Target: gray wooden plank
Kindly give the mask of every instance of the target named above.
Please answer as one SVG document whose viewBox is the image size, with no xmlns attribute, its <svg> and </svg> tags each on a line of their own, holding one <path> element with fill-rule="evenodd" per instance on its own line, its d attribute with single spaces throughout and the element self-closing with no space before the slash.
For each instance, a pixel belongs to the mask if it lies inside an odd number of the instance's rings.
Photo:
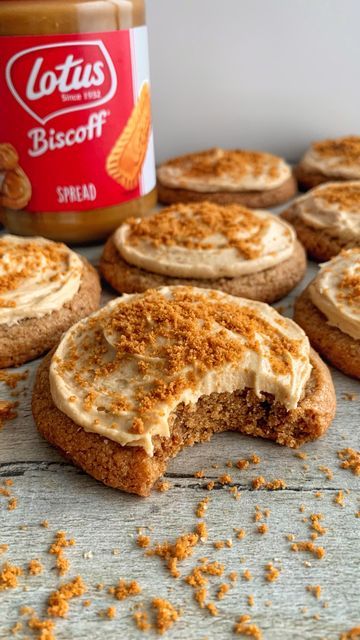
<svg viewBox="0 0 360 640">
<path fill-rule="evenodd" d="M 42 576 L 21 578 L 19 589 L 0 592 L 0 638 L 9 638 L 9 628 L 18 617 L 17 608 L 22 604 L 33 606 L 41 616 L 45 613 L 47 596 L 59 583 L 52 556 L 46 553 L 56 531 L 65 530 L 78 541 L 75 547 L 65 551 L 71 562 L 71 569 L 66 579 L 80 573 L 88 585 L 91 606 L 85 609 L 80 603 L 86 596 L 71 602 L 69 620 L 57 623 L 57 638 L 80 640 L 91 637 L 97 640 L 105 635 L 111 639 L 144 637 L 136 630 L 131 614 L 136 600 L 148 607 L 151 597 L 161 595 L 183 610 L 182 617 L 168 634 L 169 638 L 184 640 L 231 637 L 233 624 L 237 616 L 248 612 L 262 629 L 267 640 L 318 640 L 339 638 L 339 633 L 359 623 L 359 519 L 354 516 L 360 510 L 359 478 L 339 467 L 337 451 L 346 447 L 359 448 L 360 384 L 333 370 L 338 402 L 337 417 L 325 437 L 302 448 L 309 458 L 301 461 L 292 451 L 270 443 L 235 434 L 222 434 L 211 441 L 183 452 L 169 466 L 167 476 L 173 487 L 166 493 L 155 493 L 145 500 L 106 488 L 67 463 L 37 434 L 31 415 L 30 392 L 36 368 L 36 362 L 22 367 L 29 370 L 29 380 L 19 384 L 19 406 L 17 419 L 7 423 L 0 433 L 0 483 L 8 477 L 14 480 L 13 492 L 19 499 L 18 509 L 9 513 L 6 498 L 0 496 L 0 544 L 9 543 L 9 552 L 0 558 L 24 567 L 31 558 L 40 557 L 47 569 Z M 171 578 L 159 558 L 144 558 L 144 552 L 135 545 L 136 526 L 153 527 L 152 539 L 160 541 L 192 530 L 197 521 L 194 513 L 197 502 L 208 494 L 211 500 L 206 518 L 210 539 L 195 550 L 194 556 L 180 566 L 185 576 L 195 564 L 196 558 L 206 555 L 224 562 L 228 571 L 249 568 L 255 578 L 250 583 L 241 579 L 219 604 L 219 617 L 213 618 L 194 604 L 192 589 L 181 580 Z M 302 518 L 316 512 L 322 512 L 328 533 L 317 542 L 326 548 L 326 558 L 319 560 L 305 554 L 292 552 L 286 534 L 292 533 L 300 540 L 309 539 L 309 526 Z M 140 597 L 121 603 L 114 602 L 107 593 L 95 591 L 95 584 L 100 581 L 109 587 L 121 577 L 138 579 L 143 589 Z M 217 478 L 227 471 L 242 494 L 240 500 L 234 500 L 227 487 L 218 487 L 210 494 L 203 488 L 208 480 Z M 288 488 L 280 492 L 252 491 L 251 480 L 262 474 L 268 481 L 281 476 Z M 256 504 L 271 510 L 268 533 L 263 536 L 257 533 L 253 517 Z M 226 468 L 226 461 L 250 456 L 255 451 L 262 462 L 243 471 Z M 306 278 L 293 294 L 279 304 L 290 316 L 293 299 L 318 268 L 310 263 Z M 264 564 L 269 561 L 282 568 L 279 581 L 269 584 L 264 579 Z M 118 613 L 116 620 L 100 620 L 98 611 L 112 604 L 117 605 Z M 318 601 L 304 589 L 307 584 L 323 586 L 323 597 Z M 233 537 L 233 548 L 213 549 L 213 541 Z M 101 246 L 79 250 L 96 263 L 99 257 Z M 344 508 L 334 504 L 334 498 L 339 489 L 346 491 Z M 241 541 L 235 539 L 233 527 L 244 527 L 248 535 Z M 320 466 L 328 467 L 334 472 L 331 480 L 326 478 Z M 9 398 L 9 389 L 0 384 L 0 398 Z M 194 470 L 205 469 L 205 479 L 193 478 Z M 251 609 L 247 604 L 248 594 L 254 594 L 255 604 Z M 51 527 L 44 530 L 39 524 L 46 517 Z M 346 393 L 358 394 L 355 401 L 345 399 Z M 105 289 L 103 302 L 114 294 Z M 212 593 L 221 580 L 213 581 Z M 305 504 L 305 513 L 298 511 L 301 504 Z M 82 556 L 92 550 L 92 559 Z M 316 498 L 316 491 L 321 491 L 322 498 Z M 118 547 L 121 555 L 112 555 Z M 329 608 L 323 608 L 323 602 L 329 602 Z"/>
<path fill-rule="evenodd" d="M 17 619 L 17 606 L 26 603 L 42 614 L 47 596 L 59 583 L 53 568 L 54 558 L 45 553 L 57 530 L 65 529 L 69 536 L 75 535 L 77 545 L 65 551 L 71 562 L 70 576 L 81 574 L 89 587 L 87 595 L 93 604 L 85 611 L 80 603 L 73 601 L 69 621 L 58 623 L 59 638 L 100 638 L 104 633 L 111 638 L 139 638 L 130 615 L 133 603 L 137 600 L 147 606 L 153 596 L 166 597 L 185 612 L 168 637 L 183 639 L 209 637 L 230 637 L 232 625 L 238 615 L 249 612 L 263 630 L 266 638 L 337 638 L 340 631 L 357 622 L 356 607 L 359 591 L 358 576 L 354 575 L 353 557 L 358 541 L 358 521 L 354 516 L 360 493 L 354 489 L 346 500 L 346 506 L 341 508 L 333 503 L 335 488 L 325 492 L 322 500 L 315 499 L 314 492 L 285 491 L 281 492 L 244 491 L 238 502 L 224 489 L 208 493 L 197 483 L 182 478 L 175 481 L 172 489 L 163 494 L 156 493 L 146 500 L 132 497 L 103 487 L 72 467 L 59 467 L 55 473 L 32 468 L 16 479 L 15 491 L 20 497 L 19 508 L 2 518 L 1 543 L 9 543 L 10 549 L 7 555 L 12 563 L 22 566 L 33 557 L 40 557 L 47 569 L 43 575 L 19 580 L 30 590 L 24 592 L 21 588 L 1 594 L 1 609 L 9 613 L 0 620 L 0 637 L 6 637 L 8 625 Z M 159 558 L 148 558 L 135 544 L 136 527 L 146 525 L 151 528 L 150 535 L 153 541 L 173 540 L 176 536 L 193 530 L 196 523 L 195 507 L 205 494 L 211 496 L 206 518 L 210 539 L 196 549 L 194 556 L 181 564 L 182 575 L 189 573 L 197 557 L 206 556 L 224 563 L 227 571 L 249 569 L 255 578 L 250 582 L 240 580 L 219 604 L 219 616 L 215 620 L 193 603 L 191 588 L 180 579 L 175 580 L 169 576 Z M 305 554 L 292 552 L 286 534 L 293 533 L 300 540 L 308 539 L 309 525 L 303 521 L 304 516 L 321 511 L 324 515 L 323 523 L 329 530 L 318 542 L 326 548 L 326 558 L 319 560 Z M 143 588 L 141 597 L 119 604 L 105 593 L 96 593 L 95 585 L 99 581 L 110 587 L 121 577 L 137 579 Z M 271 510 L 268 521 L 269 533 L 265 535 L 258 534 L 254 520 L 255 504 Z M 264 566 L 269 560 L 282 569 L 278 581 L 270 584 L 264 580 Z M 111 604 L 117 605 L 118 617 L 113 621 L 98 620 L 97 611 Z M 307 584 L 323 586 L 323 595 L 319 602 L 304 589 Z M 215 541 L 231 538 L 234 546 L 216 551 L 211 544 Z M 236 539 L 233 527 L 243 527 L 248 534 L 242 541 Z M 254 594 L 255 604 L 251 610 L 246 603 L 248 594 Z M 44 517 L 50 521 L 50 529 L 43 529 L 38 525 Z M 225 579 L 216 578 L 211 593 Z M 28 525 L 26 530 L 17 530 L 19 523 Z M 92 551 L 93 558 L 84 559 L 83 554 Z M 114 556 L 112 551 L 118 547 L 121 555 Z M 301 504 L 305 504 L 305 513 L 298 511 Z M 267 600 L 273 601 L 271 608 L 264 605 Z M 329 608 L 323 609 L 322 602 L 329 602 Z M 312 619 L 315 614 L 320 614 L 320 621 Z"/>
</svg>

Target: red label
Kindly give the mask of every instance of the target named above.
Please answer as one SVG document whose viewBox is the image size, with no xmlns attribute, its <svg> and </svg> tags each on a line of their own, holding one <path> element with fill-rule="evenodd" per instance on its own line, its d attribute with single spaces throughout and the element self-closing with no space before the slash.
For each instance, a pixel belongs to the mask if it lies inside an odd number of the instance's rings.
<svg viewBox="0 0 360 640">
<path fill-rule="evenodd" d="M 47 36 L 1 37 L 0 82 L 0 204 L 15 209 L 24 208 L 29 211 L 75 211 L 115 205 L 148 193 L 155 185 L 155 169 L 150 115 L 149 78 L 146 27 L 131 30 L 105 33 Z M 16 198 L 17 186 L 22 198 Z M 28 202 L 24 205 L 25 196 L 28 191 Z M 10 195 L 7 185 L 11 183 L 12 189 Z"/>
</svg>

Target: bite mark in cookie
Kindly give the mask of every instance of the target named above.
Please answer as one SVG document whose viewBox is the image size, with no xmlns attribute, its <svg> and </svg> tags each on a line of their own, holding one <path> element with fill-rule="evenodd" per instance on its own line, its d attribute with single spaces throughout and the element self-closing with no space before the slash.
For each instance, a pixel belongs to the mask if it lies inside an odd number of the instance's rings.
<svg viewBox="0 0 360 640">
<path fill-rule="evenodd" d="M 131 460 L 144 463 L 152 479 L 141 477 L 130 481 L 117 469 L 118 477 L 111 480 L 100 473 L 103 482 L 143 494 L 164 470 L 167 460 L 185 445 L 208 438 L 216 431 L 231 429 L 262 435 L 292 446 L 318 436 L 327 428 L 334 410 L 333 391 L 325 368 L 311 355 L 307 339 L 299 327 L 266 305 L 228 296 L 217 292 L 185 287 L 173 287 L 115 300 L 89 318 L 80 322 L 66 333 L 50 362 L 40 369 L 39 379 L 34 392 L 34 414 L 39 428 L 46 438 L 69 453 L 69 447 L 59 440 L 62 424 L 72 425 L 92 444 L 105 437 L 118 457 L 127 467 Z M 315 382 L 318 375 L 326 377 L 325 389 L 316 388 L 332 399 L 324 421 L 314 406 L 308 414 L 299 409 L 309 403 L 308 390 Z M 52 429 L 42 413 L 38 412 L 39 390 L 45 383 L 50 391 L 51 403 L 60 422 L 60 433 L 55 425 Z M 94 462 L 86 461 L 72 452 L 70 457 L 96 477 Z M 193 417 L 202 418 L 193 434 Z M 226 413 L 216 409 L 219 403 Z"/>
</svg>

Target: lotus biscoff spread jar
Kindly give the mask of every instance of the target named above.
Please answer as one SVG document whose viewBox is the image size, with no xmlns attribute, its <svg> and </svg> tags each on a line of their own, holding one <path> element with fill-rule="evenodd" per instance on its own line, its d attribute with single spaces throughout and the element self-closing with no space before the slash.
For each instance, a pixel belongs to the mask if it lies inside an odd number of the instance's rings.
<svg viewBox="0 0 360 640">
<path fill-rule="evenodd" d="M 129 215 L 142 215 L 154 205 L 156 200 L 155 171 L 151 117 L 147 35 L 145 23 L 144 0 L 0 0 L 0 206 L 3 223 L 13 233 L 25 235 L 39 235 L 70 242 L 84 242 L 104 238 Z"/>
</svg>

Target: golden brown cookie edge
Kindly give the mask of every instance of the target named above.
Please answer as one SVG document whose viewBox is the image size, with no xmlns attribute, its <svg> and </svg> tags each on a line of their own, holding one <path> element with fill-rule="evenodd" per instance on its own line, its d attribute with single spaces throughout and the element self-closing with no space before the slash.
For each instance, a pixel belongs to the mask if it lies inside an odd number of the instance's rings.
<svg viewBox="0 0 360 640">
<path fill-rule="evenodd" d="M 360 341 L 355 340 L 336 327 L 330 326 L 327 322 L 325 315 L 312 303 L 309 292 L 309 287 L 307 287 L 296 300 L 294 308 L 294 319 L 304 330 L 308 336 L 313 347 L 330 363 L 344 373 L 352 377 L 360 378 Z"/>
<path fill-rule="evenodd" d="M 150 288 L 180 285 L 221 290 L 229 294 L 269 303 L 274 302 L 286 296 L 302 279 L 306 270 L 306 255 L 303 246 L 297 240 L 293 255 L 282 263 L 258 273 L 234 278 L 200 279 L 176 278 L 149 272 L 127 263 L 120 255 L 111 236 L 105 244 L 99 265 L 99 270 L 104 279 L 119 293 L 131 293 L 142 292 Z"/>
<path fill-rule="evenodd" d="M 228 191 L 216 192 L 197 192 L 192 190 L 171 188 L 164 185 L 157 179 L 158 197 L 159 202 L 165 204 L 172 204 L 204 201 L 206 200 L 214 203 L 223 205 L 230 204 L 240 204 L 252 208 L 267 208 L 279 205 L 289 200 L 297 194 L 297 183 L 295 178 L 292 174 L 284 183 L 274 189 L 261 191 L 242 191 L 232 192 Z"/>
</svg>

